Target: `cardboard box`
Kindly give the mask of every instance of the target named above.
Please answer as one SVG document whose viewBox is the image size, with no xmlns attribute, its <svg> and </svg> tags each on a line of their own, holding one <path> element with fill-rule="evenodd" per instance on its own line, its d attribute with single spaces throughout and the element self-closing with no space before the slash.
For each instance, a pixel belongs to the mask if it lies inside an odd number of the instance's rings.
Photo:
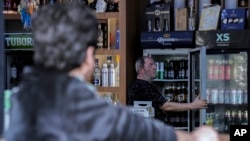
<svg viewBox="0 0 250 141">
<path fill-rule="evenodd" d="M 150 6 L 146 8 L 146 10 L 145 14 L 147 18 L 147 31 L 150 32 L 170 31 L 171 29 L 171 21 L 170 15 L 172 14 L 171 12 L 171 8 L 169 4 L 165 3 L 157 2 L 155 2 L 150 5 Z"/>
<path fill-rule="evenodd" d="M 134 106 L 135 107 L 131 108 L 131 111 L 143 117 L 148 118 L 154 118 L 155 112 L 153 107 L 152 106 L 152 101 L 134 101 Z"/>
<path fill-rule="evenodd" d="M 188 9 L 186 8 L 178 8 L 177 10 L 176 8 L 176 12 L 175 19 L 176 19 L 175 24 L 175 31 L 184 31 L 188 30 Z"/>
<path fill-rule="evenodd" d="M 242 8 L 237 8 L 239 9 L 223 9 L 221 13 L 221 29 L 224 30 L 240 30 L 245 29 L 246 23 L 246 9 Z"/>
</svg>

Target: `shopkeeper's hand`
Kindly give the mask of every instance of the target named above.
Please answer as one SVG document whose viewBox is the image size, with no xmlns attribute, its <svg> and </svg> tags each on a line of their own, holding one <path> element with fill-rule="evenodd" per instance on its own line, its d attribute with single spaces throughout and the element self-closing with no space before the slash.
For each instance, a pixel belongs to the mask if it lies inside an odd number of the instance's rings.
<svg viewBox="0 0 250 141">
<path fill-rule="evenodd" d="M 207 108 L 208 102 L 207 104 L 207 100 L 204 99 L 200 99 L 200 95 L 198 95 L 191 104 L 192 105 L 192 109 L 196 109 Z"/>
</svg>

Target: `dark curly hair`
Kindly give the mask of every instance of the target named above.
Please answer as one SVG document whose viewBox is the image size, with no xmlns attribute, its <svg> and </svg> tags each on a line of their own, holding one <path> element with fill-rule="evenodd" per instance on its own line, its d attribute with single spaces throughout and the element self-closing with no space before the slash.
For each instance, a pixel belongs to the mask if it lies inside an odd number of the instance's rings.
<svg viewBox="0 0 250 141">
<path fill-rule="evenodd" d="M 91 46 L 95 46 L 97 41 L 97 21 L 95 16 L 91 9 L 89 9 L 86 5 L 78 3 L 62 3 L 60 4 L 51 4 L 43 6 L 36 11 L 32 16 L 32 27 L 34 42 L 34 64 L 40 67 L 48 69 L 64 71 L 68 71 L 80 66 L 86 57 L 86 52 L 87 48 Z"/>
</svg>

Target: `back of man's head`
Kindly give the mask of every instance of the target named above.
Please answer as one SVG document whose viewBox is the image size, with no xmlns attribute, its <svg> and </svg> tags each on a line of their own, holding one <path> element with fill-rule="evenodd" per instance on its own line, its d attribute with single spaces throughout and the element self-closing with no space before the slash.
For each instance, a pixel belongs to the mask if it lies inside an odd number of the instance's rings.
<svg viewBox="0 0 250 141">
<path fill-rule="evenodd" d="M 93 12 L 85 5 L 74 1 L 71 3 L 53 4 L 45 5 L 41 7 L 33 14 L 31 19 L 32 25 L 35 52 L 34 57 L 34 61 L 35 65 L 45 68 L 66 71 L 72 70 L 80 65 L 86 57 L 86 51 L 88 47 L 92 45 L 95 46 L 97 39 L 97 21 Z"/>
</svg>

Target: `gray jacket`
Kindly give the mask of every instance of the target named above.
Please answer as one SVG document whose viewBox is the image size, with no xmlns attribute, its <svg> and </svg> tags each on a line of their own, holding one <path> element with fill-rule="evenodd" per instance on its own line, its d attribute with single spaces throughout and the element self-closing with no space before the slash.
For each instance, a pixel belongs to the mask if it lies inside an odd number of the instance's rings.
<svg viewBox="0 0 250 141">
<path fill-rule="evenodd" d="M 124 106 L 115 106 L 107 102 L 98 95 L 94 87 L 87 82 L 68 76 L 66 72 L 57 72 L 39 69 L 33 69 L 25 74 L 23 82 L 19 85 L 19 91 L 13 95 L 13 105 L 11 111 L 11 118 L 10 125 L 5 135 L 6 141 L 141 141 L 176 141 L 176 135 L 172 127 L 164 125 L 160 121 L 146 119 L 134 114 Z"/>
</svg>

